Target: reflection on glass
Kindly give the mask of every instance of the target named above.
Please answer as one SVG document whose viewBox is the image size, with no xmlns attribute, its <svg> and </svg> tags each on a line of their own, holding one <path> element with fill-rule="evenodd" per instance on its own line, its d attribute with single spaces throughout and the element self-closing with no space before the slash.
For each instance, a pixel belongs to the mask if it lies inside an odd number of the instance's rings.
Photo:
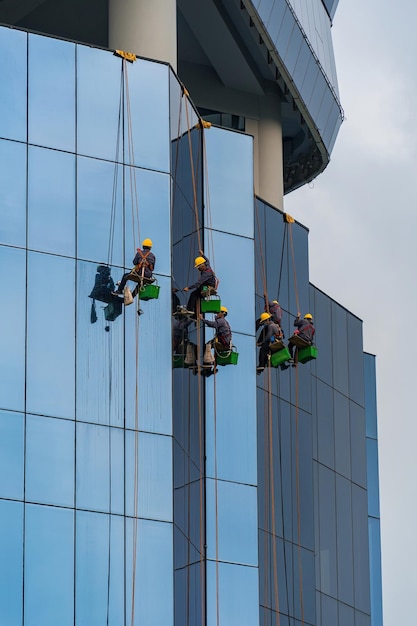
<svg viewBox="0 0 417 626">
<path fill-rule="evenodd" d="M 0 242 L 18 246 L 25 246 L 26 242 L 26 145 L 15 142 L 0 140 L 0 161 L 2 165 L 0 169 L 0 204 L 3 214 L 7 215 L 7 219 L 3 219 L 0 229 Z"/>
<path fill-rule="evenodd" d="M 0 387 L 0 408 L 24 411 L 25 395 L 24 391 L 25 379 L 25 344 L 26 298 L 24 289 L 15 289 L 12 299 L 6 289 L 1 294 L 2 324 L 4 329 L 13 329 L 13 332 L 2 332 L 2 347 L 0 351 L 0 365 L 2 380 Z M 0 272 L 2 276 L 9 277 L 10 269 L 13 268 L 13 274 L 18 277 L 19 283 L 24 285 L 26 281 L 26 251 L 0 245 Z"/>
<path fill-rule="evenodd" d="M 71 151 L 75 150 L 75 44 L 46 37 L 29 34 L 29 105 L 28 134 L 30 143 L 45 146 Z"/>
<path fill-rule="evenodd" d="M 123 318 L 123 300 L 110 294 L 120 269 L 86 262 L 79 262 L 77 266 L 77 288 L 76 353 L 77 361 L 76 374 L 77 388 L 76 399 L 77 420 L 123 427 L 124 423 L 124 373 L 123 340 L 124 327 Z"/>
<path fill-rule="evenodd" d="M 24 414 L 0 411 L 0 497 L 23 500 L 24 453 Z"/>
<path fill-rule="evenodd" d="M 74 622 L 74 512 L 68 509 L 63 509 L 56 507 L 33 505 L 26 505 L 25 528 L 24 600 L 25 626 L 38 626 L 42 624 L 58 624 L 62 626 L 73 626 Z"/>
<path fill-rule="evenodd" d="M 27 33 L 4 27 L 0 27 L 0 57 L 3 61 L 0 65 L 0 84 L 2 88 L 2 96 L 0 100 L 0 137 L 8 138 L 20 141 L 26 141 L 27 133 L 26 121 L 27 115 Z"/>
<path fill-rule="evenodd" d="M 75 158 L 72 154 L 33 147 L 29 147 L 28 158 L 28 248 L 70 256 L 74 256 L 75 248 Z"/>
<path fill-rule="evenodd" d="M 75 330 L 74 307 L 75 262 L 70 259 L 43 254 L 29 253 L 28 258 L 28 312 L 27 335 L 27 412 L 74 419 L 75 407 L 75 349 L 74 342 Z M 53 302 L 49 296 L 39 296 L 45 293 L 45 284 L 49 288 L 54 285 Z"/>
<path fill-rule="evenodd" d="M 1 557 L 0 564 L 0 623 L 9 626 L 20 626 L 22 622 L 23 567 L 23 504 L 11 501 L 0 500 L 0 553 Z"/>
<path fill-rule="evenodd" d="M 74 504 L 74 423 L 66 420 L 28 415 L 26 429 L 26 470 L 25 496 L 28 501 L 72 507 Z"/>
</svg>

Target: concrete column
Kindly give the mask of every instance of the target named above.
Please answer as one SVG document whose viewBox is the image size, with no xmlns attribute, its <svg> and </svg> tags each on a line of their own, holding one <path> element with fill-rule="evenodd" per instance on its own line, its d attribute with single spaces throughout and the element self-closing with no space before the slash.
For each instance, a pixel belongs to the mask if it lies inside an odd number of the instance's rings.
<svg viewBox="0 0 417 626">
<path fill-rule="evenodd" d="M 137 54 L 137 55 L 170 63 L 175 71 L 177 67 L 177 39 L 176 16 L 176 0 L 109 0 L 109 49 L 119 49 Z"/>
<path fill-rule="evenodd" d="M 280 112 L 281 105 L 279 95 L 269 95 L 260 98 L 259 107 L 259 120 L 246 120 L 246 132 L 254 136 L 254 170 L 255 192 L 261 198 L 277 208 L 283 210 L 283 148 Z"/>
</svg>

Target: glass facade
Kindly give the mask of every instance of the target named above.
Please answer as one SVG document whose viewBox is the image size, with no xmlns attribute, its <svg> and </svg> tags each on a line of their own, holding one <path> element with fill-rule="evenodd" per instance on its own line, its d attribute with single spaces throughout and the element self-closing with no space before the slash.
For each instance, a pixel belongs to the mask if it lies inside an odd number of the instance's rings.
<svg viewBox="0 0 417 626">
<path fill-rule="evenodd" d="M 376 440 L 376 413 L 372 411 L 367 431 L 365 421 L 375 384 L 367 359 L 364 379 L 361 322 L 309 283 L 307 229 L 253 196 L 253 138 L 243 133 L 214 127 L 204 130 L 180 83 L 167 65 L 139 59 L 131 65 L 109 51 L 0 27 L 1 68 L 0 128 L 1 184 L 0 266 L 4 276 L 18 273 L 20 289 L 2 307 L 3 342 L 0 357 L 0 623 L 9 626 L 101 625 L 192 626 L 282 625 L 369 624 L 374 592 L 369 583 L 367 482 L 373 482 L 368 515 L 377 519 L 376 476 L 368 468 L 376 449 L 365 438 Z M 188 306 L 187 288 L 199 278 L 193 259 L 203 253 L 211 260 L 222 305 L 227 307 L 237 365 L 204 368 L 203 353 L 214 332 L 197 318 L 188 328 L 188 345 L 193 347 L 192 363 L 178 367 L 172 341 L 175 306 Z M 282 304 L 284 336 L 291 337 L 296 311 L 311 312 L 316 320 L 318 360 L 283 371 L 270 367 L 257 377 L 256 319 L 263 310 L 265 293 Z M 110 292 L 131 267 L 136 248 L 149 236 L 152 240 L 159 298 L 145 300 L 141 291 L 131 307 Z M 379 538 L 371 527 L 372 546 L 377 551 Z"/>
</svg>

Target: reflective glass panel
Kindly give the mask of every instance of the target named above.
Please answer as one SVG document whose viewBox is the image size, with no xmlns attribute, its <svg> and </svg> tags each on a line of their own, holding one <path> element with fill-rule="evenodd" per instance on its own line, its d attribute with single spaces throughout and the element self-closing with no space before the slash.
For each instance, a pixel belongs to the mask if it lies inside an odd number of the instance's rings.
<svg viewBox="0 0 417 626">
<path fill-rule="evenodd" d="M 26 426 L 26 470 L 25 497 L 28 501 L 61 506 L 74 506 L 74 464 L 75 460 L 74 449 L 74 423 L 66 420 L 28 415 Z"/>
<path fill-rule="evenodd" d="M 380 513 L 379 504 L 379 486 L 378 463 L 378 441 L 367 438 L 366 442 L 367 464 L 368 471 L 367 472 L 368 500 L 368 515 L 375 517 L 379 517 Z"/>
<path fill-rule="evenodd" d="M 112 163 L 80 157 L 77 160 L 77 254 L 79 258 L 88 259 L 101 263 L 123 265 L 122 241 L 123 231 L 123 170 L 121 166 L 116 166 Z"/>
<path fill-rule="evenodd" d="M 347 328 L 347 311 L 334 302 L 331 303 L 332 319 L 332 341 L 333 363 L 333 383 L 335 388 L 343 394 L 348 395 L 349 391 L 348 386 L 348 351 Z"/>
<path fill-rule="evenodd" d="M 261 4 L 260 10 L 260 14 L 264 23 L 267 24 L 267 29 L 270 36 L 273 41 L 276 41 L 281 28 L 284 17 L 288 12 L 288 8 L 284 3 L 275 1 L 273 7 L 272 11 L 268 13 L 262 11 L 263 8 Z"/>
<path fill-rule="evenodd" d="M 334 406 L 334 434 L 335 468 L 338 473 L 343 475 L 349 479 L 351 475 L 351 460 L 350 437 L 349 402 L 346 397 L 335 391 L 333 392 Z"/>
<path fill-rule="evenodd" d="M 173 626 L 173 590 L 172 531 L 172 524 L 142 520 L 137 521 L 126 519 L 126 552 L 127 556 L 126 567 L 126 613 L 129 618 L 129 622 L 151 626 Z M 134 589 L 132 583 L 132 574 L 135 568 L 136 577 Z M 136 554 L 133 548 L 133 539 L 136 535 Z M 132 611 L 132 596 L 136 600 Z"/>
<path fill-rule="evenodd" d="M 333 382 L 332 359 L 332 344 L 331 327 L 332 323 L 331 314 L 331 300 L 323 293 L 316 289 L 314 291 L 314 305 L 315 303 L 314 319 L 316 331 L 315 334 L 315 339 L 319 352 L 315 363 L 316 373 L 317 377 L 324 381 L 331 386 Z"/>
<path fill-rule="evenodd" d="M 219 281 L 218 292 L 221 298 L 221 304 L 228 308 L 228 319 L 233 320 L 232 331 L 253 335 L 255 330 L 254 305 L 254 298 L 253 289 L 244 289 L 241 282 L 237 279 L 236 266 L 231 262 L 231 258 L 239 259 L 239 277 L 249 276 L 248 281 L 253 281 L 254 271 L 254 247 L 253 240 L 242 237 L 237 237 L 221 232 L 205 230 L 205 239 L 207 243 L 205 253 L 210 259 L 213 268 Z M 197 280 L 197 270 L 193 270 L 194 274 L 192 280 Z"/>
<path fill-rule="evenodd" d="M 10 28 L 0 27 L 0 57 L 3 61 L 0 65 L 0 83 L 2 87 L 2 96 L 0 100 L 0 136 L 21 141 L 26 141 L 27 133 L 27 34 Z"/>
<path fill-rule="evenodd" d="M 336 474 L 336 507 L 337 529 L 337 558 L 338 580 L 338 595 L 339 599 L 347 604 L 354 605 L 354 590 L 353 586 L 354 574 L 352 555 L 353 527 L 351 497 L 351 483 L 344 478 Z"/>
<path fill-rule="evenodd" d="M 125 395 L 126 411 L 125 415 L 127 428 L 135 428 L 136 419 L 141 430 L 168 434 L 172 433 L 172 372 L 170 367 L 161 367 L 161 363 L 172 364 L 171 314 L 171 279 L 167 277 L 159 277 L 158 282 L 160 289 L 158 298 L 147 301 L 141 301 L 125 308 L 126 329 L 125 336 Z M 139 318 L 135 307 L 139 304 L 144 313 Z M 142 372 L 146 371 L 146 384 L 143 384 Z"/>
<path fill-rule="evenodd" d="M 318 454 L 318 461 L 324 464 L 331 468 L 334 468 L 334 418 L 333 395 L 331 387 L 317 380 L 317 418 Z"/>
<path fill-rule="evenodd" d="M 76 404 L 77 420 L 121 427 L 124 427 L 124 349 L 123 344 L 124 328 L 123 303 L 121 299 L 110 294 L 115 288 L 115 282 L 121 278 L 121 269 L 105 265 L 85 262 L 77 262 L 77 301 L 76 336 Z"/>
<path fill-rule="evenodd" d="M 325 593 L 337 598 L 337 581 L 336 518 L 335 493 L 335 476 L 334 472 L 320 465 L 319 468 L 319 493 L 322 494 L 319 500 L 319 537 L 320 583 L 320 589 Z"/>
<path fill-rule="evenodd" d="M 217 480 L 207 480 L 206 484 L 207 520 L 207 558 L 215 560 L 217 555 L 218 560 L 257 566 L 258 561 L 257 507 L 257 499 L 256 488 L 240 484 Z"/>
<path fill-rule="evenodd" d="M 233 334 L 233 340 L 237 347 L 239 356 L 237 365 L 218 366 L 218 371 L 215 382 L 213 377 L 207 378 L 206 389 L 206 446 L 207 462 L 206 471 L 208 476 L 214 477 L 215 471 L 214 463 L 215 453 L 214 436 L 216 427 L 217 455 L 217 475 L 219 479 L 235 481 L 255 485 L 257 484 L 256 433 L 255 356 L 254 341 L 252 337 L 237 334 Z M 208 328 L 206 334 L 207 341 L 213 336 L 212 329 Z M 216 424 L 213 422 L 216 415 Z M 206 315 L 207 319 L 212 316 Z"/>
<path fill-rule="evenodd" d="M 78 45 L 77 50 L 77 153 L 112 160 L 116 160 L 118 137 L 119 139 L 119 161 L 122 157 L 121 147 L 122 133 L 121 124 L 119 125 L 119 114 L 121 119 L 120 99 L 122 79 L 122 59 L 114 56 L 112 52 Z"/>
<path fill-rule="evenodd" d="M 171 275 L 170 218 L 171 209 L 170 204 L 170 177 L 165 174 L 134 168 L 126 168 L 125 175 L 126 179 L 125 190 L 126 195 L 125 212 L 125 266 L 130 268 L 137 249 L 141 245 L 144 238 L 150 238 L 153 244 L 152 251 L 156 256 L 155 269 L 155 274 Z M 130 180 L 131 174 L 133 187 L 138 194 L 131 197 Z"/>
<path fill-rule="evenodd" d="M 380 523 L 379 519 L 372 518 L 368 518 L 369 538 L 370 568 L 370 579 L 371 583 L 370 590 L 371 606 L 372 624 L 378 625 L 383 623 L 382 614 L 382 584 L 381 561 L 381 540 Z"/>
<path fill-rule="evenodd" d="M 90 626 L 94 624 L 106 624 L 117 626 L 123 622 L 124 608 L 124 519 L 121 517 L 81 511 L 76 512 L 76 626 Z"/>
<path fill-rule="evenodd" d="M 22 500 L 23 496 L 24 458 L 24 414 L 0 411 L 0 497 Z"/>
<path fill-rule="evenodd" d="M 352 315 L 348 315 L 347 318 L 348 345 L 349 346 L 348 357 L 349 387 L 349 393 L 350 399 L 364 406 L 364 378 L 363 355 L 362 322 L 361 320 Z"/>
<path fill-rule="evenodd" d="M 206 210 L 211 212 L 206 216 L 207 224 L 213 229 L 253 238 L 254 227 L 253 208 L 253 141 L 252 137 L 218 128 L 212 128 L 204 135 L 207 160 L 208 179 L 206 183 L 210 201 L 206 205 Z"/>
<path fill-rule="evenodd" d="M 0 368 L 2 383 L 0 387 L 0 408 L 24 411 L 25 405 L 25 343 L 26 301 L 24 289 L 16 289 L 12 299 L 5 289 L 2 293 L 1 317 L 3 329 L 7 331 L 2 333 L 2 347 L 0 351 Z M 19 277 L 19 284 L 26 285 L 26 251 L 0 245 L 0 274 L 5 277 L 9 276 L 12 268 L 14 275 Z"/>
<path fill-rule="evenodd" d="M 133 154 L 129 154 L 129 136 L 128 132 L 129 114 L 125 108 L 125 162 L 160 171 L 169 172 L 170 162 L 169 123 L 169 85 L 168 78 L 169 66 L 159 63 L 153 63 L 140 58 L 134 64 L 126 63 L 126 70 L 128 77 L 128 94 L 130 105 L 131 141 L 131 150 Z"/>
<path fill-rule="evenodd" d="M 76 466 L 76 508 L 117 513 L 124 514 L 124 435 L 121 429 L 81 423 L 77 423 L 76 440 L 77 461 Z"/>
<path fill-rule="evenodd" d="M 350 402 L 349 410 L 350 414 L 351 453 L 352 457 L 351 463 L 352 473 L 352 481 L 365 488 L 367 484 L 366 448 L 366 438 L 365 417 L 365 413 L 363 408 L 352 402 Z"/>
<path fill-rule="evenodd" d="M 30 143 L 74 152 L 75 146 L 75 44 L 69 42 L 31 34 L 29 38 L 29 89 L 28 134 Z"/>
<path fill-rule="evenodd" d="M 75 333 L 74 304 L 75 262 L 69 259 L 44 254 L 28 253 L 28 313 L 27 336 L 27 376 L 26 399 L 28 412 L 74 419 L 75 405 L 75 376 L 74 339 Z M 45 280 L 48 285 L 55 286 L 53 305 L 38 295 L 45 292 Z"/>
<path fill-rule="evenodd" d="M 365 394 L 366 424 L 366 433 L 367 437 L 377 438 L 377 417 L 376 394 L 376 382 L 375 359 L 374 355 L 364 354 L 364 374 L 365 384 L 364 388 Z"/>
<path fill-rule="evenodd" d="M 171 438 L 164 436 L 145 433 L 136 433 L 132 431 L 126 431 L 125 447 L 126 497 L 126 515 L 169 521 L 172 520 L 172 444 Z M 137 511 L 135 511 L 135 485 L 137 492 Z"/>
<path fill-rule="evenodd" d="M 352 486 L 352 514 L 355 521 L 353 528 L 353 552 L 354 574 L 354 587 L 355 607 L 361 611 L 368 613 L 370 612 L 370 590 L 369 567 L 369 546 L 368 533 L 367 504 L 367 494 L 366 490 L 354 484 Z"/>
<path fill-rule="evenodd" d="M 22 620 L 23 576 L 23 504 L 17 502 L 0 500 L 0 623 L 9 626 L 21 626 Z"/>
<path fill-rule="evenodd" d="M 24 599 L 25 626 L 33 626 L 58 624 L 62 626 L 73 626 L 74 622 L 74 511 L 53 507 L 34 505 L 26 505 L 25 528 Z"/>
<path fill-rule="evenodd" d="M 75 159 L 74 155 L 56 151 L 33 147 L 29 147 L 28 158 L 28 248 L 69 256 L 74 256 L 75 252 Z"/>
<path fill-rule="evenodd" d="M 3 219 L 0 228 L 0 242 L 18 246 L 25 246 L 26 242 L 26 146 L 20 143 L 0 140 L 0 161 L 2 165 L 0 169 L 0 204 L 3 214 L 7 215 L 7 219 Z"/>
<path fill-rule="evenodd" d="M 215 626 L 217 622 L 217 607 L 219 611 L 220 623 L 230 626 L 238 626 L 244 624 L 250 624 L 256 626 L 259 622 L 259 605 L 258 572 L 257 568 L 221 563 L 217 564 L 211 561 L 207 565 L 207 626 Z M 216 581 L 218 575 L 220 596 L 217 600 L 216 587 Z"/>
</svg>

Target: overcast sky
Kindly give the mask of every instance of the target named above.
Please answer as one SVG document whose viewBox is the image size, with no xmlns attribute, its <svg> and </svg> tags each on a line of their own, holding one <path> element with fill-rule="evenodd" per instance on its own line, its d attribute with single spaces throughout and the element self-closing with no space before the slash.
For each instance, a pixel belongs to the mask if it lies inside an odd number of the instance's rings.
<svg viewBox="0 0 417 626">
<path fill-rule="evenodd" d="M 283 209 L 310 228 L 310 276 L 313 283 L 364 321 L 364 350 L 377 355 L 377 374 L 384 626 L 416 626 L 417 564 L 417 419 L 416 403 L 417 387 L 417 347 L 413 339 L 417 334 L 417 305 L 415 257 L 417 246 L 417 25 L 417 3 L 413 0 L 398 2 L 391 0 L 340 0 L 333 27 L 333 39 L 341 100 L 346 119 L 340 131 L 327 169 L 314 183 L 288 196 Z"/>
</svg>

